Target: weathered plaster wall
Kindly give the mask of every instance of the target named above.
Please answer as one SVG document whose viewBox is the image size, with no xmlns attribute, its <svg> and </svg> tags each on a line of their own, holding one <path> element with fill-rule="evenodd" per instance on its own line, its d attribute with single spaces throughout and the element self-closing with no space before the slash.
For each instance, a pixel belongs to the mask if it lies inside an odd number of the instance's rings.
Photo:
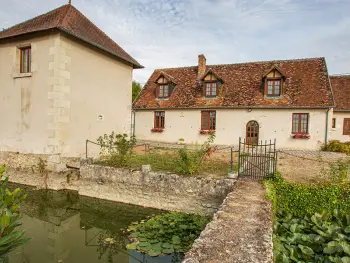
<svg viewBox="0 0 350 263">
<path fill-rule="evenodd" d="M 85 152 L 85 139 L 95 140 L 99 136 L 112 131 L 130 134 L 131 124 L 132 66 L 127 65 L 104 53 L 81 42 L 67 37 L 62 33 L 58 32 L 46 35 L 38 34 L 31 38 L 21 38 L 15 41 L 0 42 L 0 151 L 9 151 L 25 153 L 48 154 L 60 154 L 64 156 L 83 156 Z M 20 55 L 19 47 L 31 46 L 32 52 L 31 73 L 19 75 Z"/>
<path fill-rule="evenodd" d="M 144 173 L 140 171 L 132 171 L 128 169 L 123 169 L 94 165 L 82 165 L 80 172 L 80 179 L 79 194 L 98 198 L 161 209 L 202 214 L 212 214 L 219 207 L 226 196 L 230 192 L 235 181 L 231 179 L 212 179 L 197 177 L 186 177 L 173 174 L 157 172 L 152 172 Z"/>
<path fill-rule="evenodd" d="M 17 151 L 25 153 L 44 153 L 48 152 L 48 135 L 49 137 L 48 125 L 49 117 L 47 113 L 49 106 L 48 94 L 50 84 L 51 72 L 49 68 L 50 58 L 49 53 L 51 48 L 54 44 L 58 34 L 53 34 L 44 36 L 38 36 L 34 38 L 21 38 L 10 43 L 1 42 L 0 47 L 0 144 L 0 151 Z M 19 47 L 27 46 L 31 44 L 32 52 L 32 62 L 31 64 L 32 72 L 31 76 L 18 78 L 19 68 Z"/>
<path fill-rule="evenodd" d="M 64 119 L 66 128 L 61 136 L 66 150 L 62 152 L 64 156 L 77 156 L 82 157 L 85 153 L 85 140 L 88 139 L 95 141 L 101 135 L 114 131 L 118 133 L 125 133 L 130 134 L 131 124 L 132 82 L 132 67 L 116 60 L 86 45 L 65 36 L 61 35 L 61 43 L 65 50 L 65 56 L 71 62 L 67 64 L 66 70 L 68 79 L 66 81 L 67 85 L 61 87 L 69 102 L 69 107 L 63 110 L 70 116 Z M 98 118 L 101 114 L 102 119 Z"/>
<path fill-rule="evenodd" d="M 343 135 L 343 132 L 344 118 L 350 118 L 350 112 L 334 112 L 333 114 L 333 118 L 336 118 L 336 128 L 332 128 L 330 125 L 330 139 L 333 140 L 338 140 L 342 142 L 350 141 L 350 135 Z"/>
<path fill-rule="evenodd" d="M 220 109 L 216 111 L 216 138 L 215 143 L 225 145 L 237 145 L 240 137 L 245 138 L 246 129 L 246 125 L 249 121 L 254 120 L 258 122 L 260 127 L 259 134 L 259 140 L 268 140 L 277 138 L 277 147 L 282 148 L 309 149 L 318 149 L 325 140 L 326 120 L 326 110 L 290 109 L 281 109 L 277 110 L 265 109 L 253 109 L 249 112 L 248 109 Z M 165 129 L 163 133 L 151 133 L 154 122 L 154 111 L 150 111 L 142 110 L 136 111 L 135 134 L 138 139 L 169 142 L 177 142 L 180 138 L 184 138 L 186 143 L 201 143 L 205 141 L 208 136 L 199 134 L 201 122 L 201 110 L 193 109 L 186 110 L 165 110 Z M 311 140 L 291 139 L 292 123 L 292 113 L 309 113 L 309 132 L 311 136 Z"/>
</svg>

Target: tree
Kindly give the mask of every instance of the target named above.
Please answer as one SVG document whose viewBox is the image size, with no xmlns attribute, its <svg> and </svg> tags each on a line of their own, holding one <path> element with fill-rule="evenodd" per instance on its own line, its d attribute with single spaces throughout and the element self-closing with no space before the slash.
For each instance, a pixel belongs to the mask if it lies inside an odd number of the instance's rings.
<svg viewBox="0 0 350 263">
<path fill-rule="evenodd" d="M 7 188 L 8 178 L 7 176 L 4 180 L 3 176 L 5 172 L 5 167 L 3 164 L 0 168 L 0 262 L 8 262 L 7 255 L 16 248 L 26 243 L 28 239 L 24 237 L 24 231 L 17 230 L 17 228 L 20 224 L 19 220 L 20 216 L 18 212 L 20 205 L 24 200 L 26 196 L 19 187 L 12 192 Z"/>
<path fill-rule="evenodd" d="M 132 84 L 132 101 L 134 101 L 140 92 L 142 88 L 140 83 L 135 81 L 133 81 Z"/>
</svg>

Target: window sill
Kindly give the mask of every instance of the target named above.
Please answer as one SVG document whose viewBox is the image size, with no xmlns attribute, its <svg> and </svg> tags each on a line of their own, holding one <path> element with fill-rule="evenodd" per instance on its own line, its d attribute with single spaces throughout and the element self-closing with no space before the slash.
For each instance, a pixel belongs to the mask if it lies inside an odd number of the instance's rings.
<svg viewBox="0 0 350 263">
<path fill-rule="evenodd" d="M 279 95 L 280 96 L 270 96 L 264 95 L 264 98 L 267 99 L 282 99 L 283 96 Z"/>
<path fill-rule="evenodd" d="M 169 97 L 160 98 L 158 97 L 157 96 L 156 100 L 169 100 Z"/>
<path fill-rule="evenodd" d="M 153 133 L 162 133 L 164 130 L 164 128 L 152 128 L 151 131 Z"/>
<path fill-rule="evenodd" d="M 204 96 L 203 98 L 202 96 L 202 99 L 207 100 L 213 100 L 218 98 L 218 96 L 208 97 Z"/>
<path fill-rule="evenodd" d="M 308 140 L 310 139 L 310 135 L 308 134 L 292 134 L 291 137 L 293 139 Z"/>
<path fill-rule="evenodd" d="M 200 130 L 199 133 L 203 135 L 209 135 L 216 132 L 215 130 Z"/>
<path fill-rule="evenodd" d="M 13 74 L 13 78 L 16 79 L 17 78 L 21 78 L 32 77 L 32 73 L 31 72 L 29 73 L 19 73 Z"/>
</svg>

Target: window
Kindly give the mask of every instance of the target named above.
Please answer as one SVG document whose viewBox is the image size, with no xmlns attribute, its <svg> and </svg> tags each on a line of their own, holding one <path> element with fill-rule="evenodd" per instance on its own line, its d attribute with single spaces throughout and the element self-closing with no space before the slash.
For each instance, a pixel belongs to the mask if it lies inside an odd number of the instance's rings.
<svg viewBox="0 0 350 263">
<path fill-rule="evenodd" d="M 20 51 L 20 73 L 30 73 L 31 71 L 31 47 L 27 47 L 25 48 L 21 48 Z"/>
<path fill-rule="evenodd" d="M 155 111 L 154 120 L 154 128 L 160 128 L 164 129 L 165 121 L 165 111 Z"/>
<path fill-rule="evenodd" d="M 217 95 L 217 82 L 206 82 L 205 85 L 206 85 L 205 94 L 206 97 L 216 97 Z"/>
<path fill-rule="evenodd" d="M 292 132 L 293 134 L 300 133 L 307 134 L 308 132 L 308 122 L 309 114 L 305 113 L 294 113 L 293 115 L 292 128 Z"/>
<path fill-rule="evenodd" d="M 280 96 L 281 92 L 281 81 L 280 79 L 278 80 L 268 80 L 267 83 L 267 96 L 272 96 L 270 97 L 276 96 Z"/>
<path fill-rule="evenodd" d="M 202 111 L 201 114 L 201 130 L 215 130 L 216 128 L 216 111 Z"/>
<path fill-rule="evenodd" d="M 350 118 L 344 118 L 343 129 L 343 135 L 350 135 Z"/>
<path fill-rule="evenodd" d="M 332 118 L 332 128 L 336 128 L 336 118 Z"/>
<path fill-rule="evenodd" d="M 169 96 L 169 86 L 167 85 L 160 85 L 159 88 L 158 97 L 160 98 L 164 98 Z"/>
</svg>

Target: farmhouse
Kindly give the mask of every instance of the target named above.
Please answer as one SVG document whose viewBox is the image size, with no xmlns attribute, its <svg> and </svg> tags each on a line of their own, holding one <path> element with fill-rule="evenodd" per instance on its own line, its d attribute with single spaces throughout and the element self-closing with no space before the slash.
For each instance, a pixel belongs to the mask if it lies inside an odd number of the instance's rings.
<svg viewBox="0 0 350 263">
<path fill-rule="evenodd" d="M 273 61 L 220 65 L 207 65 L 205 55 L 198 55 L 198 66 L 160 69 L 155 70 L 147 82 L 141 93 L 133 105 L 135 125 L 134 130 L 136 138 L 149 141 L 159 141 L 175 143 L 180 140 L 186 143 L 201 143 L 206 140 L 207 134 L 213 131 L 216 133 L 216 144 L 236 145 L 240 137 L 252 143 L 273 139 L 277 140 L 278 147 L 283 148 L 308 149 L 318 149 L 321 145 L 329 140 L 335 104 L 331 81 L 337 81 L 339 77 L 329 78 L 325 58 L 315 58 Z M 339 139 L 341 131 L 332 133 L 332 139 Z M 349 106 L 349 100 L 344 99 L 344 103 L 339 110 Z M 340 112 L 336 111 L 335 115 L 339 124 L 340 130 Z"/>
<path fill-rule="evenodd" d="M 331 140 L 338 140 L 342 142 L 350 141 L 350 75 L 339 75 L 335 76 L 330 77 L 334 94 L 335 99 L 336 107 L 333 111 L 333 115 L 330 136 Z"/>
<path fill-rule="evenodd" d="M 61 154 L 65 156 L 81 156 L 85 151 L 85 139 L 95 140 L 99 135 L 113 131 L 120 133 L 129 133 L 131 129 L 132 71 L 142 66 L 73 6 L 68 4 L 44 14 L 0 32 L 0 151 L 11 151 L 25 153 L 52 154 Z"/>
</svg>

